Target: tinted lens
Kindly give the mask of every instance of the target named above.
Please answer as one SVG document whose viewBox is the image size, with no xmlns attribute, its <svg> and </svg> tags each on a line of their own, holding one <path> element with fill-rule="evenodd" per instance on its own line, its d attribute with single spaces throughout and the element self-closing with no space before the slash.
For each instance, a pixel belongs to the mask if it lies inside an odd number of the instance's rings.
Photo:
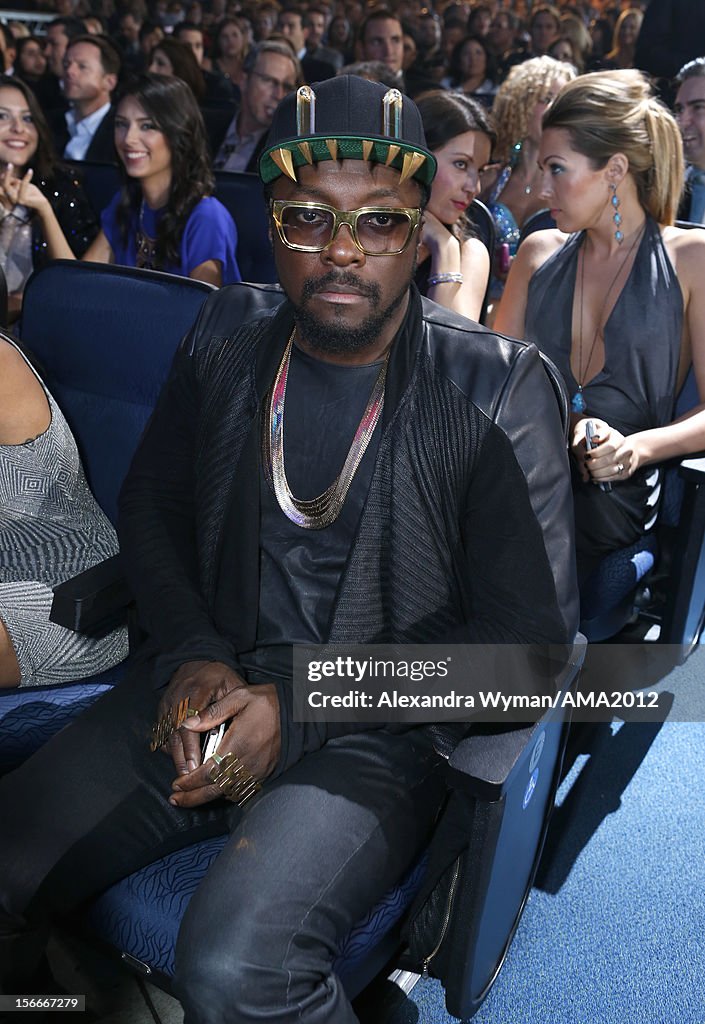
<svg viewBox="0 0 705 1024">
<path fill-rule="evenodd" d="M 357 225 L 357 233 L 360 244 L 365 251 L 376 254 L 393 253 L 403 249 L 409 237 L 411 223 L 408 214 L 396 211 L 385 212 L 378 211 L 361 214 L 358 218 Z"/>
<path fill-rule="evenodd" d="M 408 214 L 397 211 L 378 210 L 362 213 L 357 218 L 356 230 L 358 243 L 364 251 L 370 254 L 396 253 L 402 250 L 408 242 L 412 226 L 411 219 Z M 334 229 L 335 218 L 332 212 L 323 208 L 287 204 L 281 211 L 281 228 L 285 241 L 292 246 L 319 250 L 325 248 L 331 241 Z"/>
<path fill-rule="evenodd" d="M 290 245 L 305 247 L 323 248 L 331 241 L 334 219 L 333 214 L 329 211 L 301 206 L 289 205 L 284 208 L 281 215 L 282 229 L 285 239 Z"/>
</svg>

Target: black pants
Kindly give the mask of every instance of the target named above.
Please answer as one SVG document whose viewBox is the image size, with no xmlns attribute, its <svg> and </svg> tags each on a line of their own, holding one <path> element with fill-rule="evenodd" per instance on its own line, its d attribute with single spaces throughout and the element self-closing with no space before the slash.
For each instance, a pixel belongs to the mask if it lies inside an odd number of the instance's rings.
<svg viewBox="0 0 705 1024">
<path fill-rule="evenodd" d="M 8 993 L 40 953 L 47 920 L 52 912 L 69 910 L 130 872 L 186 844 L 229 830 L 232 837 L 189 904 L 177 945 L 175 991 L 184 1004 L 187 1022 L 307 1021 L 313 1024 L 353 1022 L 355 1017 L 331 965 L 338 942 L 410 865 L 427 839 L 445 792 L 437 757 L 423 729 L 398 736 L 378 731 L 340 738 L 307 757 L 269 785 L 243 812 L 222 800 L 188 812 L 166 802 L 175 773 L 170 757 L 148 751 L 147 738 L 159 698 L 136 672 L 14 772 L 0 780 L 0 980 Z"/>
</svg>

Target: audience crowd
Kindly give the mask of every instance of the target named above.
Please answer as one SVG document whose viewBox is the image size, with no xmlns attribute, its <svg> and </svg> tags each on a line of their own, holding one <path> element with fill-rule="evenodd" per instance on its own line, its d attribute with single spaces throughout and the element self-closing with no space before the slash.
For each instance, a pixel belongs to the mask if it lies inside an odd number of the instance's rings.
<svg viewBox="0 0 705 1024">
<path fill-rule="evenodd" d="M 659 94 L 675 111 L 685 140 L 686 184 L 679 216 L 701 222 L 705 205 L 705 164 L 698 125 L 699 93 L 705 93 L 705 76 L 697 58 L 705 58 L 705 21 L 695 0 L 559 0 L 554 4 L 524 0 L 437 0 L 434 6 L 421 0 L 388 0 L 388 5 L 364 5 L 358 0 L 215 0 L 189 3 L 184 0 L 27 0 L 26 17 L 0 24 L 0 70 L 32 96 L 25 106 L 30 119 L 36 103 L 48 126 L 48 138 L 41 138 L 42 162 L 63 174 L 62 161 L 73 162 L 74 189 L 81 190 L 75 162 L 127 163 L 115 148 L 115 112 L 130 79 L 142 72 L 181 79 L 198 105 L 208 146 L 205 160 L 218 172 L 254 171 L 277 105 L 292 89 L 350 71 L 394 86 L 413 98 L 441 90 L 470 98 L 487 110 L 494 147 L 475 184 L 462 195 L 484 199 L 496 219 L 497 237 L 491 297 L 497 304 L 525 222 L 542 207 L 535 161 L 541 134 L 541 116 L 564 83 L 587 72 L 638 67 L 651 76 Z M 5 178 L 19 179 L 31 163 L 2 156 Z M 29 262 L 29 253 L 15 253 L 0 245 L 2 269 Z M 5 135 L 24 131 L 10 109 L 1 113 Z M 11 209 L 12 185 L 2 188 L 0 214 Z M 34 227 L 35 251 L 48 248 L 39 223 Z M 96 224 L 103 218 L 103 209 L 93 210 Z M 11 285 L 17 308 L 22 296 Z M 39 212 L 27 206 L 25 216 L 31 218 Z M 219 279 L 238 279 L 232 270 Z"/>
</svg>

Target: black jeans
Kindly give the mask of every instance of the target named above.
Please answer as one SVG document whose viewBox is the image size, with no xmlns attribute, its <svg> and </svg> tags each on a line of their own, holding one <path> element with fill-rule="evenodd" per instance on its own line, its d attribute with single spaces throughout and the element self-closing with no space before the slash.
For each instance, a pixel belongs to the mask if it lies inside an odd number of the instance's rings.
<svg viewBox="0 0 705 1024">
<path fill-rule="evenodd" d="M 438 760 L 424 729 L 396 736 L 380 731 L 339 738 L 299 762 L 264 789 L 243 812 L 222 800 L 188 812 L 166 802 L 175 773 L 170 757 L 149 751 L 147 741 L 159 697 L 136 672 L 0 783 L 0 980 L 8 993 L 39 956 L 50 913 L 72 909 L 121 877 L 179 847 L 228 830 L 232 837 L 189 904 L 177 945 L 175 991 L 184 1004 L 188 1024 L 197 1022 L 306 1021 L 312 1024 L 353 1022 L 356 1018 L 331 967 L 338 942 L 401 875 L 426 842 L 445 793 Z"/>
</svg>

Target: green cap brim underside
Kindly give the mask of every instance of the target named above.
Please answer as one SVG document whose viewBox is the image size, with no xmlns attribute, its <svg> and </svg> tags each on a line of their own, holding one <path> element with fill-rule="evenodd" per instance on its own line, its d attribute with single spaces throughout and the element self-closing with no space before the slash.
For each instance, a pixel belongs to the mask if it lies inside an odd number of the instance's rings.
<svg viewBox="0 0 705 1024">
<path fill-rule="evenodd" d="M 283 172 L 271 156 L 272 152 L 285 148 L 291 155 L 295 170 L 309 162 L 299 148 L 299 144 L 308 144 L 313 163 L 334 159 L 326 141 L 331 138 L 337 144 L 337 159 L 364 159 L 363 144 L 372 142 L 372 148 L 367 159 L 372 162 L 386 164 L 388 158 L 390 146 L 398 148 L 398 152 L 388 165 L 401 172 L 405 153 L 418 153 L 425 157 L 424 163 L 411 177 L 426 185 L 430 185 L 436 172 L 436 161 L 430 152 L 395 139 L 346 136 L 303 136 L 277 144 L 266 150 L 260 157 L 259 166 L 260 177 L 265 184 L 270 182 L 281 176 Z"/>
</svg>

